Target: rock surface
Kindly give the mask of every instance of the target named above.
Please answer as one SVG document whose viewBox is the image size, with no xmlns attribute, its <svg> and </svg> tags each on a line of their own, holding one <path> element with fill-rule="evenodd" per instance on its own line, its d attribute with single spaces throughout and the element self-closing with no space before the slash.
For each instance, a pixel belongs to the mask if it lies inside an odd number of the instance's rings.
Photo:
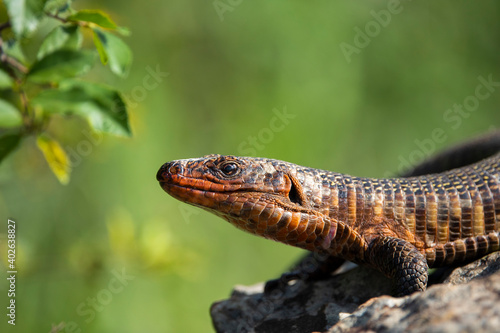
<svg viewBox="0 0 500 333">
<path fill-rule="evenodd" d="M 309 332 L 440 332 L 500 332 L 500 252 L 496 252 L 462 267 L 437 272 L 433 279 L 444 282 L 430 286 L 427 291 L 400 298 L 396 298 L 383 295 L 390 295 L 390 281 L 378 272 L 366 267 L 359 267 L 322 281 L 308 282 L 298 281 L 281 290 L 276 290 L 269 294 L 263 294 L 263 284 L 248 287 L 237 286 L 229 299 L 214 303 L 211 309 L 212 320 L 216 331 L 220 333 L 249 332 L 263 333 L 278 332 L 296 333 Z"/>
</svg>

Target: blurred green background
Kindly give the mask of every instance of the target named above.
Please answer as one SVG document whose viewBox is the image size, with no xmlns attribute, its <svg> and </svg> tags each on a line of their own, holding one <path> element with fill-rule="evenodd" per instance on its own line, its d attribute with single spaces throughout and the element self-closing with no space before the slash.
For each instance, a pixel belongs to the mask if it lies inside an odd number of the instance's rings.
<svg viewBox="0 0 500 333">
<path fill-rule="evenodd" d="M 212 302 L 228 297 L 234 284 L 252 284 L 276 277 L 301 256 L 299 250 L 242 233 L 216 217 L 176 201 L 161 190 L 155 179 L 156 170 L 166 161 L 214 153 L 242 155 L 253 154 L 361 176 L 389 176 L 427 154 L 500 125 L 500 62 L 500 3 L 459 1 L 431 2 L 403 2 L 387 17 L 389 2 L 277 1 L 164 1 L 77 1 L 74 7 L 104 9 L 118 24 L 129 27 L 132 33 L 126 40 L 134 52 L 134 64 L 128 79 L 122 81 L 97 69 L 89 78 L 119 88 L 128 98 L 134 135 L 132 139 L 106 137 L 95 144 L 82 131 L 87 125 L 77 120 L 62 120 L 74 130 L 61 132 L 54 123 L 53 131 L 68 151 L 82 149 L 83 142 L 91 142 L 91 152 L 73 156 L 72 180 L 66 187 L 59 184 L 33 143 L 28 140 L 0 166 L 0 188 L 1 236 L 5 238 L 7 216 L 17 221 L 18 261 L 17 326 L 11 332 L 49 332 L 53 324 L 68 323 L 64 332 L 212 332 L 209 311 Z M 495 83 L 479 90 L 488 98 L 474 99 L 480 76 Z M 2 309 L 0 330 L 7 326 L 5 317 L 6 291 L 1 283 Z M 290 116 L 283 122 L 272 119 L 285 110 Z M 453 106 L 469 103 L 461 114 L 454 111 Z M 346 57 L 341 48 L 349 44 L 353 53 Z M 119 283 L 115 275 L 126 274 L 129 279 Z M 442 133 L 439 142 L 432 139 L 436 129 Z M 6 266 L 0 270 L 0 278 L 5 281 Z M 371 37 L 358 35 L 367 28 Z M 2 259 L 7 255 L 3 244 Z"/>
</svg>

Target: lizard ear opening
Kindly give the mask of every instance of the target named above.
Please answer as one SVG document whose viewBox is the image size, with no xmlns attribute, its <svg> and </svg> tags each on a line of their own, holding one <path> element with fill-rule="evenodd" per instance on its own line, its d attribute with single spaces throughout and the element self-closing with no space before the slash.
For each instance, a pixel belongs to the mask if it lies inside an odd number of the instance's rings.
<svg viewBox="0 0 500 333">
<path fill-rule="evenodd" d="M 304 205 L 304 196 L 302 192 L 301 187 L 297 180 L 293 177 L 289 175 L 288 176 L 291 181 L 291 187 L 288 193 L 288 197 L 291 202 L 302 206 Z"/>
</svg>

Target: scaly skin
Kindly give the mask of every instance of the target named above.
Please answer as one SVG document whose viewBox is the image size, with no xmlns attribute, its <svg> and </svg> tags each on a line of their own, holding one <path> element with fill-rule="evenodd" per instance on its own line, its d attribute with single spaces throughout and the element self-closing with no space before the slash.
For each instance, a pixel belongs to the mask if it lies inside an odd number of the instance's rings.
<svg viewBox="0 0 500 333">
<path fill-rule="evenodd" d="M 500 152 L 490 157 L 470 165 L 436 174 L 405 178 L 380 179 L 354 177 L 333 172 L 299 166 L 291 163 L 263 158 L 210 155 L 200 158 L 173 161 L 162 165 L 156 177 L 164 190 L 176 199 L 206 209 L 241 229 L 259 236 L 312 251 L 374 267 L 393 279 L 397 295 L 405 295 L 426 289 L 428 268 L 467 262 L 499 249 L 500 213 Z"/>
</svg>

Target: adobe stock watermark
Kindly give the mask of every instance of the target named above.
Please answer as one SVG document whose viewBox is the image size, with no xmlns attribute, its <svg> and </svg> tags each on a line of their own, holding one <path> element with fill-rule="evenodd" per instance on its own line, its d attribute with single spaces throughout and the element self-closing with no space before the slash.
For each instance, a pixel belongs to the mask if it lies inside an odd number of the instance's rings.
<svg viewBox="0 0 500 333">
<path fill-rule="evenodd" d="M 199 208 L 188 205 L 184 203 L 179 203 L 178 206 L 179 211 L 185 223 L 188 224 L 191 222 L 191 217 L 199 215 L 202 212 Z"/>
<path fill-rule="evenodd" d="M 7 254 L 6 254 L 8 262 L 7 271 L 7 296 L 9 300 L 7 308 L 7 320 L 8 324 L 15 326 L 16 324 L 16 288 L 17 276 L 16 253 L 16 234 L 17 226 L 15 221 L 7 218 L 7 234 L 8 232 L 7 241 Z"/>
<path fill-rule="evenodd" d="M 446 126 L 434 128 L 426 138 L 422 139 L 415 139 L 414 142 L 417 147 L 406 156 L 398 155 L 399 165 L 396 172 L 402 174 L 422 162 L 436 152 L 437 146 L 448 139 L 447 131 L 459 129 L 463 123 L 465 118 L 467 119 L 479 108 L 480 102 L 486 100 L 500 88 L 500 81 L 493 81 L 492 73 L 486 78 L 481 75 L 477 77 L 478 83 L 474 89 L 474 93 L 464 98 L 462 102 L 453 104 L 453 106 L 445 110 L 443 114 L 443 120 Z M 387 172 L 384 176 L 388 178 L 393 176 L 392 172 Z"/>
<path fill-rule="evenodd" d="M 121 94 L 125 100 L 127 105 L 131 108 L 136 108 L 140 102 L 142 102 L 147 98 L 148 94 L 159 86 L 170 74 L 169 72 L 164 72 L 160 70 L 159 64 L 157 64 L 154 70 L 151 66 L 146 66 L 144 70 L 148 73 L 142 78 L 142 84 L 137 85 L 131 89 L 129 93 Z"/>
<path fill-rule="evenodd" d="M 262 128 L 256 135 L 250 135 L 238 145 L 237 151 L 240 156 L 256 156 L 258 152 L 264 149 L 266 145 L 273 141 L 276 133 L 283 131 L 290 122 L 290 121 L 297 116 L 288 112 L 285 105 L 282 110 L 275 108 L 272 111 L 274 115 L 270 120 L 267 127 Z"/>
<path fill-rule="evenodd" d="M 401 0 L 389 0 L 386 9 L 382 9 L 378 11 L 371 10 L 370 15 L 374 18 L 365 24 L 363 30 L 357 26 L 353 29 L 355 33 L 352 44 L 344 42 L 340 43 L 339 46 L 347 62 L 350 63 L 354 54 L 358 54 L 370 44 L 373 38 L 375 38 L 381 33 L 382 29 L 388 27 L 390 24 L 394 15 L 400 14 L 404 8 L 401 4 Z M 410 1 L 412 0 L 405 0 Z"/>
<path fill-rule="evenodd" d="M 79 166 L 85 157 L 89 156 L 93 151 L 95 147 L 102 143 L 103 137 L 103 133 L 91 131 L 87 129 L 83 129 L 81 132 L 86 139 L 80 140 L 74 148 L 66 145 L 65 150 L 68 156 L 70 162 L 71 168 L 75 168 Z"/>
<path fill-rule="evenodd" d="M 141 84 L 135 86 L 127 93 L 121 94 L 127 106 L 133 109 L 137 107 L 139 103 L 144 101 L 150 92 L 157 88 L 170 73 L 161 71 L 158 64 L 154 69 L 150 66 L 146 66 L 144 70 L 148 73 L 143 78 Z M 91 131 L 87 129 L 81 130 L 81 132 L 85 138 L 79 141 L 74 148 L 65 145 L 65 151 L 67 152 L 71 167 L 75 168 L 80 165 L 84 158 L 89 156 L 93 152 L 94 148 L 101 144 L 103 140 L 103 134 L 100 132 Z M 115 120 L 120 120 L 120 117 L 125 117 L 125 110 L 123 110 L 123 104 L 117 99 L 114 104 L 115 108 L 112 113 L 115 115 Z"/>
<path fill-rule="evenodd" d="M 236 7 L 240 6 L 241 4 L 244 0 L 214 0 L 212 4 L 220 20 L 220 21 L 224 21 L 224 16 L 226 12 L 232 12 L 234 11 Z"/>
<path fill-rule="evenodd" d="M 113 276 L 108 282 L 107 286 L 98 291 L 93 297 L 88 297 L 77 306 L 76 311 L 79 317 L 83 317 L 86 324 L 90 323 L 96 318 L 97 314 L 103 312 L 107 306 L 111 303 L 116 295 L 124 291 L 125 287 L 129 286 L 129 282 L 134 280 L 135 276 L 128 274 L 123 267 L 121 271 L 113 270 L 111 272 Z M 83 331 L 79 324 L 75 321 L 64 323 L 63 328 L 58 332 L 73 333 L 82 333 Z"/>
</svg>

